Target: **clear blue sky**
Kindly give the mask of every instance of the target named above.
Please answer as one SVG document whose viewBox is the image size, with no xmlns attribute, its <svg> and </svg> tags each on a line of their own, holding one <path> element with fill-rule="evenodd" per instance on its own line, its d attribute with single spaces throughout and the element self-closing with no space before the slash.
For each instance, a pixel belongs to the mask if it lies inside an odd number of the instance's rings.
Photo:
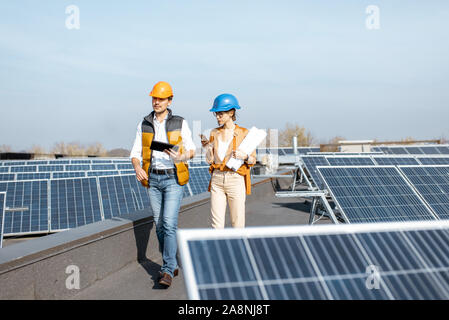
<svg viewBox="0 0 449 320">
<path fill-rule="evenodd" d="M 5 0 L 0 3 L 0 144 L 10 145 L 17 151 L 29 148 L 34 144 L 49 148 L 60 141 L 88 144 L 99 141 L 108 149 L 122 147 L 130 150 L 138 122 L 152 110 L 148 93 L 158 80 L 169 81 L 174 89 L 173 111 L 187 119 L 191 127 L 194 120 L 201 121 L 203 130 L 217 125 L 209 110 L 215 96 L 224 92 L 236 94 L 243 108 L 238 114 L 238 124 L 246 127 L 273 128 L 283 129 L 287 121 L 304 126 L 317 138 L 324 140 L 339 135 L 349 139 L 373 139 L 392 140 L 411 136 L 422 140 L 449 135 L 449 1 L 260 1 L 79 1 L 19 1 Z M 367 5 L 377 5 L 380 10 L 380 30 L 368 30 L 365 25 Z M 65 25 L 67 15 L 64 10 L 70 5 L 77 5 L 80 11 L 80 30 L 68 30 Z"/>
</svg>

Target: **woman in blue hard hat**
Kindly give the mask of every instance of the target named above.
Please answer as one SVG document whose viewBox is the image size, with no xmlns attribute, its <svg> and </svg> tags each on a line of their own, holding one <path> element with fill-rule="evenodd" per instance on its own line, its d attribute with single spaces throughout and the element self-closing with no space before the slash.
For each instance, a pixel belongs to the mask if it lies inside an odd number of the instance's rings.
<svg viewBox="0 0 449 320">
<path fill-rule="evenodd" d="M 224 228 L 225 224 L 225 215 L 227 203 L 229 203 L 231 222 L 232 227 L 239 227 L 241 228 L 245 226 L 245 205 L 246 195 L 251 193 L 250 168 L 256 163 L 256 151 L 249 155 L 238 149 L 240 144 L 248 133 L 248 129 L 239 126 L 235 124 L 236 116 L 236 110 L 241 108 L 235 96 L 228 94 L 222 94 L 215 98 L 213 106 L 210 110 L 215 116 L 219 126 L 211 131 L 209 141 L 206 137 L 202 136 L 202 144 L 206 149 L 206 159 L 210 166 L 211 179 L 209 185 L 209 190 L 211 193 L 211 226 L 214 228 Z M 227 161 L 232 157 L 245 161 L 238 170 L 234 171 L 226 166 Z"/>
</svg>

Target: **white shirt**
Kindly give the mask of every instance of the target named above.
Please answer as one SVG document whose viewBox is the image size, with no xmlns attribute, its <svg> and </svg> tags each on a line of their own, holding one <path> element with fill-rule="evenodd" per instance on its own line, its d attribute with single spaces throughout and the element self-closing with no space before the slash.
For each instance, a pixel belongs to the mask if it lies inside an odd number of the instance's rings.
<svg viewBox="0 0 449 320">
<path fill-rule="evenodd" d="M 221 162 L 225 158 L 227 150 L 228 150 L 229 145 L 233 138 L 233 136 L 231 136 L 231 138 L 227 141 L 225 142 L 221 141 L 218 137 L 218 147 L 217 154 Z"/>
<path fill-rule="evenodd" d="M 159 151 L 153 150 L 152 153 L 152 167 L 156 169 L 169 169 L 174 167 L 174 163 L 168 154 Z M 130 159 L 135 158 L 139 159 L 142 165 L 142 121 L 138 124 L 136 136 L 133 147 L 130 154 Z M 184 119 L 182 123 L 181 134 L 184 150 L 188 151 L 192 150 L 196 150 L 195 144 L 193 143 L 192 136 L 190 129 L 189 129 L 187 121 Z M 166 123 L 166 116 L 160 124 L 154 114 L 153 122 L 155 131 L 153 139 L 157 141 L 168 143 L 168 140 L 165 127 Z"/>
</svg>

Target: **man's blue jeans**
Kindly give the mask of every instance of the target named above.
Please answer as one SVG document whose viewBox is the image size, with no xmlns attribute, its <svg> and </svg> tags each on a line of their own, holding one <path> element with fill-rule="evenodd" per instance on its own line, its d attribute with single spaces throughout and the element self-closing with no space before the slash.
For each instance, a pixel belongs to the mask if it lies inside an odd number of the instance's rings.
<svg viewBox="0 0 449 320">
<path fill-rule="evenodd" d="M 176 257 L 177 251 L 177 240 L 176 235 L 178 223 L 178 217 L 180 205 L 183 198 L 183 190 L 184 186 L 179 185 L 174 174 L 159 174 L 151 173 L 149 179 L 149 188 L 150 200 L 153 213 L 153 217 L 156 228 L 156 232 L 159 243 L 159 249 L 162 254 L 163 262 L 161 273 L 167 273 L 173 277 L 173 272 L 178 266 Z"/>
</svg>

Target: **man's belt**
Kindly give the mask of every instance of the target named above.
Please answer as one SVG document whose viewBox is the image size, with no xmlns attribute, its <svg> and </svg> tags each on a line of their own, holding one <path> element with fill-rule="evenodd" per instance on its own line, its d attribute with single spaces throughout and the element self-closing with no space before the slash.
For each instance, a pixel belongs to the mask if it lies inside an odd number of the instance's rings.
<svg viewBox="0 0 449 320">
<path fill-rule="evenodd" d="M 158 169 L 150 168 L 150 173 L 159 174 L 159 175 L 168 174 L 174 174 L 175 172 L 175 170 L 173 169 Z"/>
</svg>

